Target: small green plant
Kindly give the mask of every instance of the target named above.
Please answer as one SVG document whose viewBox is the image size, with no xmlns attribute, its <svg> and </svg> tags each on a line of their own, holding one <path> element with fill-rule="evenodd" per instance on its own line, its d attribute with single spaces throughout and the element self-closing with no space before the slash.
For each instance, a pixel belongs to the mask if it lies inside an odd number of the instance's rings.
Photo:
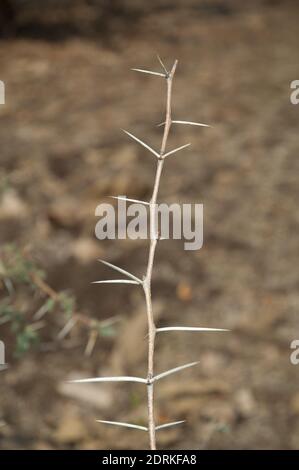
<svg viewBox="0 0 299 470">
<path fill-rule="evenodd" d="M 57 314 L 51 316 L 51 321 L 54 317 L 57 332 L 52 339 L 54 341 L 58 340 L 62 341 L 78 323 L 85 328 L 88 336 L 85 354 L 91 355 L 99 336 L 112 337 L 115 333 L 114 323 L 119 319 L 115 317 L 102 321 L 91 318 L 84 313 L 77 310 L 75 296 L 66 291 L 57 292 L 47 284 L 45 273 L 25 250 L 21 250 L 10 244 L 2 248 L 0 254 L 0 325 L 8 324 L 14 339 L 14 356 L 18 358 L 33 348 L 37 347 L 43 340 L 42 330 L 49 325 L 50 320 L 48 314 Z"/>
</svg>

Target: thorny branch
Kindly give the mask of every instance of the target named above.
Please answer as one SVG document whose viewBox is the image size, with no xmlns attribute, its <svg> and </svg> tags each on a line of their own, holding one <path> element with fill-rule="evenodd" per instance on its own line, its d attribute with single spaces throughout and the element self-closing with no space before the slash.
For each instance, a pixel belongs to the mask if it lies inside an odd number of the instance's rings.
<svg viewBox="0 0 299 470">
<path fill-rule="evenodd" d="M 156 328 L 153 313 L 151 293 L 151 285 L 154 257 L 158 238 L 157 229 L 154 224 L 155 222 L 155 210 L 159 188 L 161 175 L 164 164 L 166 147 L 171 125 L 171 103 L 173 79 L 177 65 L 177 61 L 175 61 L 170 73 L 166 74 L 167 90 L 166 115 L 165 124 L 160 153 L 157 164 L 156 174 L 152 196 L 150 202 L 150 226 L 151 236 L 147 267 L 143 285 L 145 295 L 148 321 L 148 384 L 147 388 L 148 410 L 148 426 L 150 445 L 151 450 L 156 450 L 156 438 L 155 433 L 156 429 L 154 411 L 154 386 L 151 380 L 154 375 L 154 357 Z"/>
<path fill-rule="evenodd" d="M 171 111 L 172 89 L 174 77 L 178 61 L 174 62 L 172 69 L 169 72 L 158 55 L 158 59 L 163 69 L 164 73 L 150 71 L 143 69 L 131 69 L 138 72 L 164 77 L 166 81 L 167 89 L 165 121 L 158 126 L 164 126 L 164 129 L 160 151 L 158 152 L 150 147 L 149 145 L 129 132 L 124 130 L 126 134 L 153 154 L 157 159 L 157 165 L 154 184 L 151 198 L 149 202 L 145 201 L 140 201 L 119 196 L 109 196 L 117 199 L 141 203 L 149 206 L 150 216 L 150 241 L 147 265 L 145 276 L 141 279 L 121 268 L 103 260 L 98 260 L 111 268 L 125 275 L 128 279 L 124 279 L 97 281 L 94 283 L 112 283 L 117 284 L 121 283 L 142 285 L 145 297 L 148 326 L 148 361 L 147 374 L 146 378 L 122 376 L 114 377 L 98 377 L 82 379 L 71 381 L 75 383 L 94 382 L 135 382 L 145 384 L 147 389 L 148 427 L 115 421 L 96 420 L 101 423 L 147 431 L 149 435 L 150 449 L 156 451 L 156 431 L 183 423 L 185 421 L 177 421 L 156 426 L 155 422 L 154 407 L 154 383 L 163 378 L 187 368 L 195 366 L 198 362 L 189 363 L 166 371 L 157 375 L 154 374 L 154 358 L 156 333 L 173 331 L 220 332 L 229 330 L 217 328 L 174 326 L 157 328 L 155 324 L 152 302 L 152 290 L 151 290 L 153 267 L 157 242 L 164 238 L 160 238 L 156 224 L 157 220 L 156 215 L 156 207 L 162 171 L 165 159 L 169 156 L 189 146 L 191 144 L 186 144 L 166 153 L 166 148 L 169 134 L 172 123 L 177 124 L 190 125 L 206 127 L 211 127 L 209 125 L 191 121 L 172 120 Z"/>
</svg>

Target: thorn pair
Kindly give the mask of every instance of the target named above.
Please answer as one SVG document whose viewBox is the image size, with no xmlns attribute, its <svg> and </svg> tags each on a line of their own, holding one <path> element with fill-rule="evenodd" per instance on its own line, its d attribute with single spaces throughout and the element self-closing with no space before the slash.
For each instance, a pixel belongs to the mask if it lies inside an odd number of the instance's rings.
<svg viewBox="0 0 299 470">
<path fill-rule="evenodd" d="M 190 143 L 184 145 L 177 148 L 173 150 L 168 152 L 161 155 L 160 153 L 156 151 L 151 147 L 143 141 L 131 133 L 123 129 L 122 128 L 123 132 L 124 132 L 134 140 L 148 150 L 160 160 L 161 160 L 185 148 L 191 145 Z"/>
<path fill-rule="evenodd" d="M 133 382 L 142 383 L 147 385 L 152 384 L 157 381 L 167 376 L 180 371 L 187 368 L 197 365 L 200 362 L 196 361 L 168 370 L 153 377 L 149 380 L 148 378 L 145 379 L 140 377 L 130 376 L 124 376 L 102 377 L 97 377 L 82 379 L 72 380 L 71 383 L 87 383 L 110 382 Z"/>
<path fill-rule="evenodd" d="M 123 427 L 136 429 L 144 431 L 148 431 L 148 428 L 144 426 L 137 425 L 129 423 L 113 421 L 101 420 L 95 420 L 98 422 L 104 424 L 108 424 Z M 180 420 L 182 421 L 178 421 L 172 422 L 157 426 L 155 428 L 156 431 L 170 427 L 180 424 L 181 424 L 185 422 L 185 420 Z"/>
<path fill-rule="evenodd" d="M 113 283 L 138 284 L 143 284 L 142 280 L 137 277 L 129 272 L 113 264 L 108 262 L 101 259 L 97 260 L 105 265 L 122 274 L 123 274 L 129 278 L 131 278 L 129 280 L 125 279 L 105 280 L 100 281 L 96 281 L 92 282 L 95 284 L 106 283 Z"/>
<path fill-rule="evenodd" d="M 131 70 L 138 72 L 149 74 L 153 75 L 160 76 L 167 79 L 170 77 L 171 73 L 171 72 L 168 71 L 165 66 L 159 55 L 157 55 L 158 60 L 163 69 L 164 73 L 158 72 L 153 71 L 144 69 L 136 68 L 132 68 Z M 175 63 L 175 67 L 176 65 L 176 64 L 177 60 Z"/>
</svg>

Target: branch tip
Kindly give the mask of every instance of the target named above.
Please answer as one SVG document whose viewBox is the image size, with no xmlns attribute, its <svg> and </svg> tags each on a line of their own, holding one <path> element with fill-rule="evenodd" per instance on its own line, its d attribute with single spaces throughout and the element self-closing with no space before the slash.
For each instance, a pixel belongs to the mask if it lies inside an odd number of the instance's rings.
<svg viewBox="0 0 299 470">
<path fill-rule="evenodd" d="M 173 76 L 176 70 L 178 64 L 178 60 L 176 59 L 174 62 L 173 66 L 171 70 L 171 76 Z"/>
</svg>

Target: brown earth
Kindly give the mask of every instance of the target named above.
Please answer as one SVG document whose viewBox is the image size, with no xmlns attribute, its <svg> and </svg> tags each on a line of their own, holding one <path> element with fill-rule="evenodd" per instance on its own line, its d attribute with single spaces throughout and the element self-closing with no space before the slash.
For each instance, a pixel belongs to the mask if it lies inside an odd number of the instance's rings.
<svg viewBox="0 0 299 470">
<path fill-rule="evenodd" d="M 6 105 L 0 107 L 1 179 L 6 182 L 0 206 L 0 243 L 14 241 L 21 246 L 29 245 L 46 270 L 49 282 L 55 289 L 70 288 L 75 292 L 80 306 L 99 319 L 122 314 L 116 339 L 100 339 L 90 360 L 82 354 L 83 343 L 71 349 L 57 348 L 51 352 L 27 355 L 1 374 L 0 416 L 6 425 L 0 428 L 0 448 L 137 448 L 147 446 L 147 436 L 140 432 L 107 427 L 95 422 L 95 418 L 143 423 L 146 419 L 145 393 L 141 385 L 99 385 L 92 387 L 65 384 L 67 378 L 95 374 L 146 374 L 146 320 L 142 293 L 134 286 L 108 287 L 90 285 L 91 281 L 109 276 L 111 272 L 95 261 L 100 256 L 142 276 L 146 260 L 146 243 L 129 241 L 96 241 L 94 208 L 110 194 L 125 194 L 136 199 L 149 197 L 154 177 L 154 159 L 119 131 L 124 127 L 158 148 L 162 130 L 154 125 L 163 119 L 165 90 L 161 80 L 132 73 L 130 67 L 158 68 L 156 52 L 170 65 L 177 57 L 179 64 L 174 89 L 174 113 L 179 118 L 210 123 L 213 128 L 175 128 L 169 144 L 170 148 L 192 141 L 191 148 L 167 162 L 159 200 L 204 203 L 204 247 L 199 251 L 184 251 L 181 242 L 162 242 L 158 248 L 153 281 L 154 306 L 159 325 L 182 324 L 229 328 L 231 333 L 212 334 L 166 333 L 157 340 L 156 369 L 160 371 L 194 360 L 201 360 L 198 367 L 161 381 L 157 387 L 156 406 L 157 422 L 186 419 L 184 426 L 159 432 L 159 448 L 201 449 L 206 448 L 299 448 L 299 369 L 290 364 L 290 342 L 298 337 L 298 255 L 299 243 L 298 136 L 299 108 L 290 104 L 290 82 L 298 77 L 298 4 L 294 2 L 255 2 L 246 7 L 240 3 L 223 11 L 197 8 L 195 0 L 145 12 L 134 17 L 120 16 L 107 27 L 104 35 L 67 34 L 59 39 L 36 32 L 32 37 L 22 31 L 0 42 L 0 77 L 6 84 Z"/>
</svg>

